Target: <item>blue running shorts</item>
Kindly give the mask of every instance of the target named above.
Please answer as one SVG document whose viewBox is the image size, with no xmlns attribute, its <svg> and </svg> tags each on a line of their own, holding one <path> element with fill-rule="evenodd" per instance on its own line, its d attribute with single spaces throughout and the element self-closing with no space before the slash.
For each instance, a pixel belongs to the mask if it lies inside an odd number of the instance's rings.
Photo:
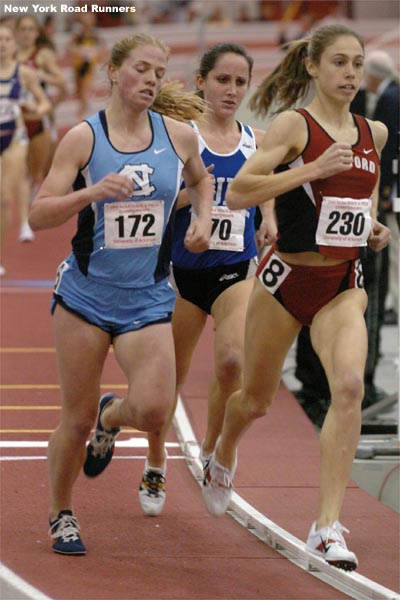
<svg viewBox="0 0 400 600">
<path fill-rule="evenodd" d="M 123 288 L 98 282 L 83 275 L 74 260 L 66 260 L 58 268 L 51 307 L 52 315 L 57 304 L 91 324 L 99 327 L 113 337 L 130 331 L 134 331 L 155 323 L 170 322 L 175 303 L 176 295 L 167 278 L 147 287 L 137 288 Z"/>
</svg>

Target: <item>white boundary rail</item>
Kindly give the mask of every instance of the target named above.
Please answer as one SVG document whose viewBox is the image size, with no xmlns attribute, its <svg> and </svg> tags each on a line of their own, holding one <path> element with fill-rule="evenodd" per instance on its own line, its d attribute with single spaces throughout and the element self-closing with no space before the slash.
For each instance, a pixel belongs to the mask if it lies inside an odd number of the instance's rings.
<svg viewBox="0 0 400 600">
<path fill-rule="evenodd" d="M 0 563 L 0 586 L 1 598 L 4 600 L 52 600 L 51 598 L 32 586 L 4 565 Z"/>
<path fill-rule="evenodd" d="M 393 591 L 355 572 L 346 572 L 331 566 L 323 559 L 312 555 L 306 551 L 304 543 L 266 517 L 234 492 L 232 498 L 228 514 L 257 537 L 299 567 L 338 590 L 357 600 L 400 600 L 400 595 Z M 192 474 L 201 487 L 203 476 L 202 466 L 199 457 L 199 445 L 185 411 L 181 398 L 179 398 L 173 424 L 183 453 L 186 457 L 187 464 Z"/>
</svg>

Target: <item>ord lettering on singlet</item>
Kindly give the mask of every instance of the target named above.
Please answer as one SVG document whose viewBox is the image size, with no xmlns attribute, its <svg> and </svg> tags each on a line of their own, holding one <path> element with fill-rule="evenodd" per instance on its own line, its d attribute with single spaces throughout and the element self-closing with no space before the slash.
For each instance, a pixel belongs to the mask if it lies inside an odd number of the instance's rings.
<svg viewBox="0 0 400 600">
<path fill-rule="evenodd" d="M 288 264 L 284 262 L 276 255 L 272 253 L 264 267 L 258 276 L 258 278 L 261 282 L 271 294 L 274 294 L 292 270 Z"/>
<path fill-rule="evenodd" d="M 244 250 L 245 210 L 231 211 L 227 206 L 213 206 L 211 214 L 212 220 L 212 228 L 209 249 L 214 250 L 220 250 L 240 252 Z M 194 210 L 192 210 L 191 221 L 196 217 Z"/>
<path fill-rule="evenodd" d="M 318 245 L 351 247 L 366 246 L 371 227 L 371 219 L 370 215 L 371 199 L 362 199 L 342 198 L 330 196 L 325 196 L 322 200 L 321 210 L 316 233 L 316 241 Z"/>
<path fill-rule="evenodd" d="M 162 201 L 154 200 L 150 201 L 124 202 L 108 203 L 104 205 L 105 248 L 121 249 L 142 248 L 161 244 L 164 219 L 164 207 Z"/>
</svg>

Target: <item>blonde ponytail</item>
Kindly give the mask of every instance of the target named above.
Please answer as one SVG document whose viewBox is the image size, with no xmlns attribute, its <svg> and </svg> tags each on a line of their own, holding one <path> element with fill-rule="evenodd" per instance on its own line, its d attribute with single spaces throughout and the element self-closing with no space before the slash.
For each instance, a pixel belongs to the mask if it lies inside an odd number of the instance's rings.
<svg viewBox="0 0 400 600">
<path fill-rule="evenodd" d="M 205 111 L 206 107 L 206 102 L 194 92 L 188 92 L 182 91 L 183 85 L 180 81 L 173 81 L 162 85 L 160 90 L 156 97 L 151 109 L 164 115 L 172 118 L 176 120 L 185 122 L 198 119 Z"/>
</svg>

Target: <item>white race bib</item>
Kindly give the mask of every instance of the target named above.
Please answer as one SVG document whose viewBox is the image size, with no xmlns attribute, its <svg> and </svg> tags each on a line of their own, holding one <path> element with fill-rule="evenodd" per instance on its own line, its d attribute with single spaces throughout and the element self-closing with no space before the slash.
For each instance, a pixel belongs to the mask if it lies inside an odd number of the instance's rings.
<svg viewBox="0 0 400 600">
<path fill-rule="evenodd" d="M 212 220 L 212 228 L 209 249 L 216 250 L 221 250 L 241 252 L 244 248 L 245 210 L 232 211 L 226 206 L 213 206 L 211 214 Z M 196 216 L 193 209 L 191 218 L 192 222 Z"/>
<path fill-rule="evenodd" d="M 0 98 L 0 123 L 3 124 L 17 119 L 20 113 L 20 110 L 16 102 L 11 100 L 7 98 Z"/>
<path fill-rule="evenodd" d="M 164 210 L 163 201 L 149 201 L 105 203 L 104 210 L 105 248 L 125 249 L 149 247 L 161 244 L 164 219 Z"/>
<path fill-rule="evenodd" d="M 319 219 L 316 234 L 316 243 L 322 246 L 357 247 L 362 246 L 366 246 L 372 223 L 370 213 L 371 203 L 371 199 L 357 199 L 333 197 L 323 197 Z"/>
</svg>

